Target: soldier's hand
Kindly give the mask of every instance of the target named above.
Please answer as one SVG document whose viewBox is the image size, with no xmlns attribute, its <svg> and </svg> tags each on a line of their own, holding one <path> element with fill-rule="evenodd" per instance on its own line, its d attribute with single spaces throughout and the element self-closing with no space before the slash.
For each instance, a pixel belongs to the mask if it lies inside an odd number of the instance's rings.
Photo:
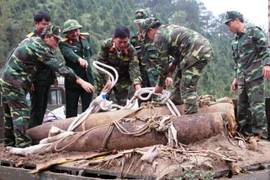
<svg viewBox="0 0 270 180">
<path fill-rule="evenodd" d="M 155 88 L 155 93 L 162 93 L 163 89 L 164 88 L 158 85 L 156 85 Z"/>
<path fill-rule="evenodd" d="M 35 90 L 34 84 L 32 83 L 30 88 L 30 92 L 34 92 Z"/>
<path fill-rule="evenodd" d="M 85 68 L 86 70 L 88 67 L 88 63 L 85 59 L 79 58 L 78 61 L 81 67 Z"/>
<path fill-rule="evenodd" d="M 140 84 L 136 84 L 135 86 L 134 84 L 134 88 L 137 92 L 137 90 L 141 89 L 141 85 Z"/>
<path fill-rule="evenodd" d="M 267 65 L 263 67 L 262 75 L 263 75 L 265 79 L 270 79 L 270 66 L 268 65 Z"/>
<path fill-rule="evenodd" d="M 139 97 L 138 93 L 141 88 L 141 85 L 139 84 L 135 84 L 134 86 L 135 92 L 134 97 L 137 98 Z"/>
<path fill-rule="evenodd" d="M 58 80 L 56 78 L 54 81 L 54 87 L 57 87 L 58 85 Z"/>
<path fill-rule="evenodd" d="M 238 88 L 238 80 L 239 79 L 235 78 L 234 79 L 231 86 L 231 90 L 234 92 L 236 92 Z"/>
<path fill-rule="evenodd" d="M 166 88 L 167 87 L 168 87 L 172 86 L 173 82 L 172 78 L 171 77 L 167 77 L 165 81 Z"/>
<path fill-rule="evenodd" d="M 112 83 L 110 79 L 108 80 L 107 81 L 103 89 L 102 88 L 102 92 L 107 92 L 111 89 Z"/>
<path fill-rule="evenodd" d="M 87 92 L 91 93 L 95 92 L 95 87 L 91 84 L 87 82 L 80 78 L 79 78 L 75 81 L 79 84 L 80 84 L 83 89 Z"/>
</svg>

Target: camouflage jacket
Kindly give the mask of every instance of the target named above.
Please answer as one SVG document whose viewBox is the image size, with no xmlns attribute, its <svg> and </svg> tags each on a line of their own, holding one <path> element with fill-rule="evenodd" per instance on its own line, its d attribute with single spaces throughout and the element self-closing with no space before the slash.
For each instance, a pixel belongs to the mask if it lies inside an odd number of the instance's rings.
<svg viewBox="0 0 270 180">
<path fill-rule="evenodd" d="M 89 33 L 81 33 L 79 37 L 79 40 L 73 40 L 66 38 L 65 38 L 59 43 L 59 47 L 64 57 L 67 66 L 74 70 L 75 73 L 81 78 L 90 83 L 94 86 L 94 77 L 92 67 L 91 59 L 92 53 L 90 39 Z M 79 85 L 67 79 L 65 79 L 65 87 L 68 88 L 81 88 Z M 78 61 L 79 57 L 83 58 L 84 59 L 88 62 L 88 66 L 87 70 L 80 66 Z"/>
<path fill-rule="evenodd" d="M 270 50 L 268 47 L 268 43 L 267 38 L 261 30 L 260 28 L 256 27 L 248 27 L 247 29 L 246 27 L 246 32 L 241 32 L 236 34 L 231 46 L 232 50 L 232 55 L 235 62 L 235 78 L 239 78 L 239 80 L 244 79 L 248 82 L 259 78 L 262 77 L 262 67 L 265 65 L 270 65 Z"/>
<path fill-rule="evenodd" d="M 97 55 L 97 59 L 96 60 L 113 67 L 116 69 L 119 75 L 119 79 L 127 77 L 129 77 L 134 86 L 136 84 L 141 84 L 141 75 L 139 67 L 139 62 L 137 57 L 135 48 L 130 44 L 128 44 L 127 48 L 120 52 L 114 47 L 114 43 L 112 38 L 109 38 L 102 43 L 99 51 Z M 104 78 L 104 79 L 108 79 L 105 74 L 103 74 Z"/>
<path fill-rule="evenodd" d="M 131 37 L 130 42 L 134 47 L 136 50 L 138 59 L 140 60 L 142 54 L 142 50 L 144 45 L 144 39 L 140 32 L 138 32 L 133 36 Z"/>
<path fill-rule="evenodd" d="M 158 78 L 158 74 L 157 67 L 158 69 L 157 56 L 157 51 L 152 40 L 147 37 L 144 39 L 140 32 L 137 32 L 137 34 L 131 38 L 130 43 L 135 47 L 139 61 L 139 63 L 142 79 L 142 86 L 145 87 L 149 86 L 154 87 L 156 84 Z"/>
<path fill-rule="evenodd" d="M 145 81 L 148 81 L 150 86 L 153 87 L 156 85 L 158 78 L 158 57 L 158 53 L 153 41 L 149 38 L 147 36 L 144 40 L 144 47 L 142 50 L 141 64 L 142 70 L 141 68 L 143 82 L 143 86 L 146 87 L 148 85 L 144 85 Z M 146 80 L 143 74 L 146 73 L 147 73 Z"/>
<path fill-rule="evenodd" d="M 58 61 L 54 56 L 54 51 L 51 50 L 40 37 L 30 37 L 32 38 L 27 38 L 20 43 L 9 58 L 8 62 L 5 67 L 1 77 L 2 80 L 1 85 L 3 86 L 7 85 L 12 87 L 13 91 L 19 92 L 22 88 L 26 91 L 29 89 L 33 79 L 35 78 L 36 74 L 40 67 L 39 64 L 42 63 L 56 71 L 60 74 L 71 79 L 71 80 L 75 81 L 78 77 L 70 68 L 66 67 L 62 61 Z"/>
<path fill-rule="evenodd" d="M 168 73 L 168 64 L 170 55 L 175 58 L 173 62 L 176 66 L 180 62 L 180 68 L 188 67 L 195 63 L 194 59 L 200 60 L 200 58 L 207 53 L 213 51 L 212 47 L 208 40 L 197 32 L 187 28 L 175 25 L 161 25 L 158 29 L 155 36 L 154 42 L 159 54 L 158 60 L 160 61 L 160 65 L 159 76 L 160 74 L 158 85 L 163 86 Z"/>
<path fill-rule="evenodd" d="M 54 81 L 56 78 L 55 70 L 54 72 L 52 69 L 41 63 L 40 64 L 40 70 L 37 74 L 33 80 L 34 85 L 35 84 L 46 85 L 53 85 L 54 83 Z M 35 28 L 35 30 L 27 35 L 26 34 L 26 38 L 35 37 L 39 37 L 39 33 L 38 33 Z"/>
</svg>

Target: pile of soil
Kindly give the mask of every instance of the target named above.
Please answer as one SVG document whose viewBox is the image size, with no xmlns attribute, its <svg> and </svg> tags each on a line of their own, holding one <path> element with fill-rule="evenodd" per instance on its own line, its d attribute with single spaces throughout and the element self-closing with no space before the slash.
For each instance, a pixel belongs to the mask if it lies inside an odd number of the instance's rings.
<svg viewBox="0 0 270 180">
<path fill-rule="evenodd" d="M 106 155 L 94 156 L 88 155 L 92 153 L 96 154 L 101 152 L 89 152 L 85 153 L 79 152 L 67 152 L 40 154 L 32 154 L 25 157 L 9 154 L 8 150 L 4 148 L 2 143 L 0 147 L 0 159 L 2 160 L 16 162 L 18 166 L 22 166 L 24 164 L 33 164 L 40 167 L 46 163 L 50 165 L 57 164 L 57 162 L 65 163 L 60 166 L 75 167 L 79 169 L 87 169 L 111 172 L 120 173 L 124 177 L 129 174 L 131 174 L 146 177 L 150 176 L 164 179 L 168 179 L 180 177 L 184 177 L 192 179 L 200 178 L 204 178 L 212 176 L 220 178 L 223 176 L 230 176 L 234 174 L 245 174 L 251 165 L 259 165 L 263 168 L 267 168 L 266 164 L 270 161 L 270 142 L 265 140 L 251 141 L 252 143 L 246 143 L 241 140 L 237 140 L 223 135 L 218 135 L 211 138 L 177 148 L 167 147 L 169 146 L 158 145 L 130 150 L 113 152 Z M 71 162 L 67 159 L 72 159 L 73 156 L 73 161 Z"/>
</svg>

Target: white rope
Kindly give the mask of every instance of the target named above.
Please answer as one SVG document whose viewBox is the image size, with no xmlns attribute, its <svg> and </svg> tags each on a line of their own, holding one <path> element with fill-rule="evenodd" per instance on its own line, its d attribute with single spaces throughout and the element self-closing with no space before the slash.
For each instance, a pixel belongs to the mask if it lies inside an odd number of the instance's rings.
<svg viewBox="0 0 270 180">
<path fill-rule="evenodd" d="M 153 87 L 148 87 L 137 90 L 131 100 L 127 102 L 127 104 L 123 107 L 119 105 L 115 104 L 114 105 L 112 101 L 108 101 L 106 98 L 106 93 L 114 87 L 118 80 L 119 76 L 115 68 L 105 64 L 98 61 L 94 61 L 93 63 L 94 67 L 101 71 L 109 76 L 112 83 L 110 89 L 105 92 L 103 92 L 92 101 L 87 110 L 73 120 L 68 129 L 68 131 L 72 131 L 78 127 L 81 123 L 85 121 L 89 114 L 98 112 L 101 110 L 107 111 L 113 109 L 111 108 L 124 109 L 130 109 L 135 105 L 136 101 L 138 98 L 144 101 L 149 100 L 152 95 L 156 95 L 162 98 L 162 103 L 166 103 L 167 106 L 172 115 L 177 116 L 181 116 L 180 112 L 178 110 L 174 104 L 169 98 L 170 98 L 171 94 L 169 91 L 163 90 L 162 93 L 154 93 L 155 88 Z M 115 77 L 107 70 L 103 68 L 105 67 L 114 71 Z M 143 97 L 143 94 L 149 94 L 145 97 Z"/>
<path fill-rule="evenodd" d="M 104 110 L 104 111 L 112 109 L 112 107 L 117 107 L 117 105 L 113 105 L 113 102 L 106 99 L 106 95 L 108 91 L 112 89 L 114 87 L 118 80 L 119 76 L 115 68 L 105 64 L 98 61 L 94 61 L 93 64 L 95 68 L 109 76 L 112 83 L 110 89 L 105 92 L 101 92 L 99 96 L 98 96 L 92 101 L 87 110 L 74 119 L 68 128 L 67 132 L 68 131 L 72 131 L 78 127 L 82 122 L 84 122 L 89 115 L 90 114 L 99 112 L 100 109 Z M 115 77 L 107 70 L 103 67 L 105 67 L 112 70 L 114 72 L 115 76 Z"/>
<path fill-rule="evenodd" d="M 98 61 L 94 61 L 93 63 L 94 67 L 102 72 L 107 74 L 108 76 L 109 74 L 110 79 L 112 82 L 112 84 L 109 90 L 108 91 L 114 87 L 117 82 L 119 77 L 118 73 L 115 68 L 114 68 L 111 66 L 105 64 Z M 99 66 L 102 66 L 112 70 L 114 72 L 115 76 L 115 79 L 114 77 L 110 72 L 105 69 Z"/>
<path fill-rule="evenodd" d="M 144 100 L 148 100 L 153 94 L 158 96 L 161 97 L 162 101 L 162 103 L 166 103 L 166 104 L 168 108 L 172 114 L 173 115 L 177 116 L 181 116 L 180 112 L 178 110 L 173 102 L 169 99 L 171 95 L 171 93 L 169 91 L 163 90 L 162 93 L 154 93 L 155 88 L 153 87 L 145 87 L 147 88 L 142 88 L 136 91 L 134 95 L 131 99 L 123 109 L 128 109 L 132 108 L 134 104 L 136 99 L 138 98 Z M 144 94 L 148 94 L 147 97 L 143 97 L 142 95 Z"/>
</svg>

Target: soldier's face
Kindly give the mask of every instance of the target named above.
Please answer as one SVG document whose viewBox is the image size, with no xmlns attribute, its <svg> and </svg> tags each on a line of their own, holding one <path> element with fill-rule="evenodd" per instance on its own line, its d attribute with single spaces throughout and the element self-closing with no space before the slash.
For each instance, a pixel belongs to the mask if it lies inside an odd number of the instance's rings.
<svg viewBox="0 0 270 180">
<path fill-rule="evenodd" d="M 236 33 L 240 31 L 239 20 L 237 17 L 236 19 L 232 20 L 231 21 L 227 23 L 227 25 L 229 29 L 232 33 Z"/>
<path fill-rule="evenodd" d="M 42 32 L 47 25 L 49 25 L 49 21 L 47 21 L 44 19 L 41 20 L 43 21 L 37 22 L 35 20 L 34 24 L 35 28 L 39 34 L 42 33 Z"/>
<path fill-rule="evenodd" d="M 44 41 L 49 47 L 54 49 L 58 46 L 59 40 L 58 38 L 54 36 L 50 36 L 49 38 L 49 36 L 45 36 Z"/>
<path fill-rule="evenodd" d="M 80 33 L 80 29 L 77 29 L 69 31 L 66 33 L 68 38 L 73 40 L 77 40 L 79 37 Z"/>
<path fill-rule="evenodd" d="M 123 50 L 127 47 L 129 39 L 128 37 L 124 38 L 115 38 L 113 35 L 113 40 L 115 44 L 115 47 L 119 50 Z"/>
</svg>

